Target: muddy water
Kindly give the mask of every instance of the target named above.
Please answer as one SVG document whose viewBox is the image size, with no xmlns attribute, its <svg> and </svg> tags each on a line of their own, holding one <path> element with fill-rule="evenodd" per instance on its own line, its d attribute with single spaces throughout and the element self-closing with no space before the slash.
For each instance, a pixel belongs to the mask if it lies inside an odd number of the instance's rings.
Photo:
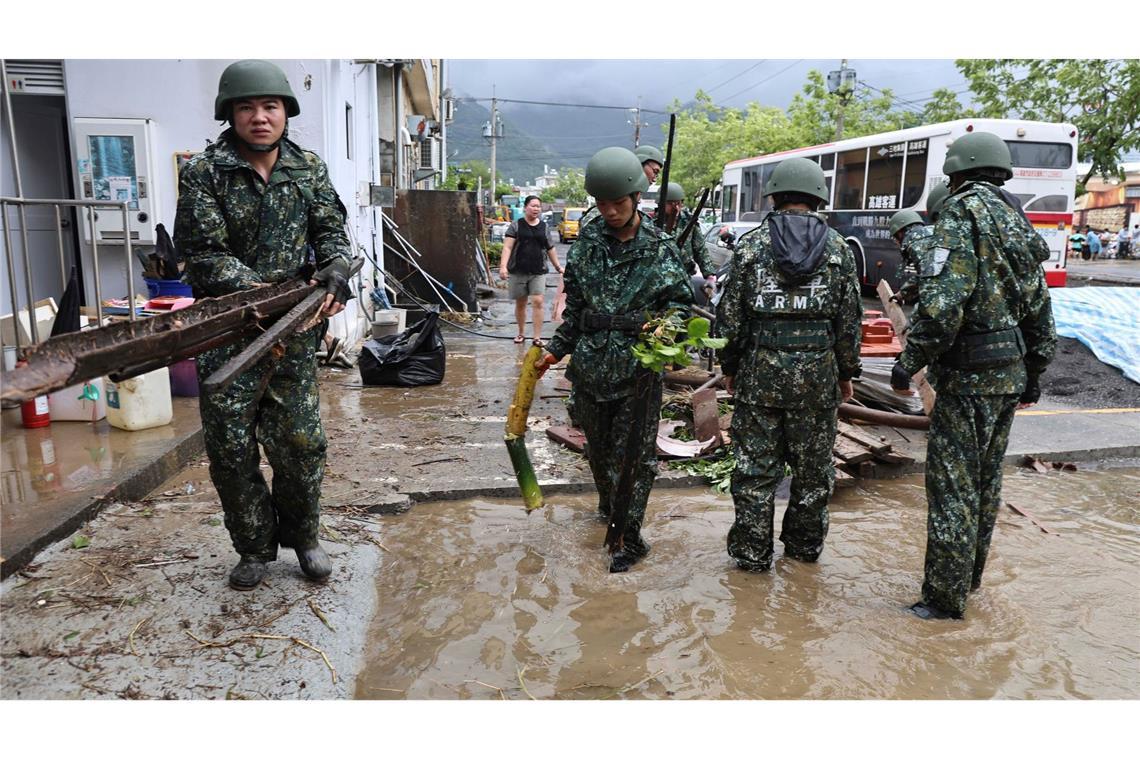
<svg viewBox="0 0 1140 760">
<path fill-rule="evenodd" d="M 1050 535 L 1006 508 L 1001 512 L 983 588 L 972 595 L 965 621 L 921 621 L 902 609 L 918 598 L 925 541 L 925 509 L 921 477 L 873 482 L 836 494 L 826 552 L 814 566 L 782 558 L 778 540 L 774 570 L 757 576 L 734 569 L 723 549 L 732 516 L 731 499 L 706 492 L 657 490 L 652 494 L 646 535 L 653 545 L 652 555 L 627 575 L 609 576 L 601 548 L 605 526 L 594 517 L 593 497 L 552 497 L 548 507 L 527 516 L 519 503 L 480 501 L 422 504 L 406 515 L 388 518 L 382 542 L 389 549 L 378 578 L 381 602 L 364 655 L 368 664 L 357 685 L 358 698 L 909 698 L 1140 698 L 1140 563 L 1140 467 L 1043 475 L 1009 469 L 1006 474 L 1005 500 L 1031 511 Z"/>
</svg>

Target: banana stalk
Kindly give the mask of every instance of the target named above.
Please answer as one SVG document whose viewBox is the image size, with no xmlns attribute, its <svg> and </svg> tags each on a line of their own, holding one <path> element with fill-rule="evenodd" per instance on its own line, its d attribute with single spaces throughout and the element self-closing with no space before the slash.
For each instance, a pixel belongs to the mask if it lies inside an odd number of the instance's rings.
<svg viewBox="0 0 1140 760">
<path fill-rule="evenodd" d="M 534 396 L 535 385 L 538 379 L 538 371 L 535 366 L 542 356 L 544 350 L 538 346 L 533 346 L 525 353 L 522 369 L 507 417 L 505 441 L 514 471 L 518 480 L 527 512 L 543 506 L 543 497 L 525 445 L 525 437 L 529 412 Z"/>
</svg>

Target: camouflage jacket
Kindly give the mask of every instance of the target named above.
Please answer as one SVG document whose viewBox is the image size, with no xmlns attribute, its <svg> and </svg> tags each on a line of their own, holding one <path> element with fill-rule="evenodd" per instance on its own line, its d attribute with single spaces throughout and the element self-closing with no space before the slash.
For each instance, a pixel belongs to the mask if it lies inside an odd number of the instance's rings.
<svg viewBox="0 0 1140 760">
<path fill-rule="evenodd" d="M 258 283 L 277 283 L 294 276 L 307 262 L 311 245 L 318 270 L 337 257 L 349 258 L 349 243 L 344 229 L 345 211 L 331 183 L 326 166 L 318 156 L 283 138 L 279 155 L 267 184 L 238 153 L 232 128 L 201 153 L 193 157 L 180 172 L 174 239 L 186 263 L 185 279 L 199 296 L 218 296 L 249 288 Z"/>
<path fill-rule="evenodd" d="M 593 222 L 602 218 L 600 212 L 596 206 L 590 206 L 583 214 L 579 221 L 579 235 L 586 226 Z"/>
<path fill-rule="evenodd" d="M 900 247 L 901 255 L 905 270 L 908 276 L 899 289 L 898 294 L 903 303 L 911 304 L 916 302 L 918 297 L 918 290 L 917 267 L 921 252 L 933 246 L 933 225 L 917 225 L 909 228 L 904 234 L 903 242 Z"/>
<path fill-rule="evenodd" d="M 935 228 L 933 244 L 919 255 L 919 299 L 899 362 L 911 374 L 926 365 L 929 379 L 936 391 L 968 395 L 1022 393 L 1028 378 L 1037 379 L 1054 355 L 1056 337 L 1049 296 L 1040 262 L 1040 237 L 1018 211 L 1002 200 L 999 189 L 981 181 L 965 185 L 947 199 Z M 1011 359 L 1003 365 L 971 370 L 953 366 L 960 349 L 952 348 L 961 337 L 993 333 L 1019 326 L 1026 351 L 1023 360 Z"/>
<path fill-rule="evenodd" d="M 724 374 L 735 376 L 736 399 L 747 404 L 780 408 L 822 408 L 838 406 L 841 396 L 837 381 L 850 379 L 861 373 L 860 354 L 862 307 L 853 258 L 843 238 L 828 226 L 823 215 L 804 211 L 775 211 L 765 217 L 765 223 L 744 235 L 737 245 L 728 282 L 718 309 L 718 331 L 729 342 L 720 354 Z M 801 233 L 796 236 L 787 234 L 794 225 Z"/>
<path fill-rule="evenodd" d="M 602 400 L 621 398 L 632 394 L 634 374 L 640 365 L 631 350 L 638 336 L 616 331 L 586 329 L 584 312 L 618 315 L 656 316 L 670 309 L 678 309 L 687 315 L 692 296 L 688 278 L 679 264 L 680 256 L 671 238 L 657 229 L 646 215 L 640 214 L 641 222 L 635 237 L 624 243 L 614 238 L 603 220 L 587 225 L 569 251 L 564 276 L 565 306 L 562 322 L 548 346 L 549 352 L 559 358 L 572 353 L 567 375 L 575 386 Z"/>
</svg>

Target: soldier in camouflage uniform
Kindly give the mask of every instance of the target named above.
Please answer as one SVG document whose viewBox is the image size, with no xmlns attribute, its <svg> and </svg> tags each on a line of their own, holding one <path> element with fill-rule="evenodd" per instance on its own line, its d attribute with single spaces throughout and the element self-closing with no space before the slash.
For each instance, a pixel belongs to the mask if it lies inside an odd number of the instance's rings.
<svg viewBox="0 0 1140 760">
<path fill-rule="evenodd" d="M 627 450 L 627 441 L 633 415 L 635 378 L 643 369 L 631 351 L 647 319 L 673 309 L 686 313 L 692 300 L 688 280 L 679 263 L 680 255 L 670 236 L 660 231 L 637 208 L 637 202 L 647 183 L 636 156 L 625 148 L 603 148 L 586 165 L 586 188 L 597 200 L 604 221 L 587 226 L 570 250 L 565 271 L 566 306 L 562 321 L 538 365 L 541 373 L 570 353 L 573 357 L 566 374 L 574 385 L 570 404 L 587 437 L 586 453 L 598 492 L 600 515 L 609 519 L 611 500 Z M 662 379 L 659 374 L 652 378 L 649 422 L 635 452 L 637 466 L 622 548 L 612 554 L 610 572 L 624 572 L 650 551 L 640 531 L 656 469 L 655 440 L 662 393 Z"/>
<path fill-rule="evenodd" d="M 925 478 L 928 507 L 928 530 L 922 600 L 910 608 L 922 618 L 962 618 L 970 591 L 979 588 L 1001 499 L 1002 463 L 1015 410 L 1035 403 L 1040 396 L 1039 379 L 1054 355 L 1056 338 L 1048 291 L 1040 263 L 1050 255 L 1046 244 L 1021 213 L 1016 200 L 1000 187 L 1013 175 L 1008 147 L 996 135 L 975 132 L 957 139 L 948 151 L 943 170 L 951 178 L 951 191 L 936 226 L 934 245 L 922 252 L 919 264 L 919 299 L 906 345 L 892 373 L 892 386 L 901 391 L 909 389 L 910 375 L 923 367 L 938 396 L 931 418 Z"/>
<path fill-rule="evenodd" d="M 718 326 L 728 343 L 720 354 L 723 371 L 735 395 L 732 432 L 736 464 L 731 481 L 736 517 L 727 539 L 728 553 L 743 570 L 764 571 L 770 568 L 773 555 L 774 496 L 787 462 L 792 472 L 791 493 L 780 536 L 786 556 L 811 563 L 819 557 L 828 528 L 827 503 L 834 485 L 833 451 L 839 403 L 852 397 L 852 379 L 861 373 L 859 355 L 862 309 L 853 258 L 844 240 L 816 210 L 829 200 L 824 177 L 818 163 L 793 157 L 778 164 L 764 190 L 773 197 L 775 209 L 758 228 L 743 236 L 733 257 L 731 275 L 719 306 Z"/>
<path fill-rule="evenodd" d="M 344 229 L 345 213 L 321 159 L 287 139 L 287 117 L 299 115 L 299 105 L 282 70 L 266 61 L 239 61 L 222 72 L 214 117 L 232 123 L 216 142 L 190 160 L 180 173 L 175 237 L 186 264 L 185 278 L 197 297 L 222 295 L 294 278 L 307 263 L 310 247 L 315 253 L 317 272 L 311 281 L 325 283 L 328 294 L 321 314 L 327 317 L 339 312 L 348 298 L 349 246 Z M 324 330 L 320 325 L 286 340 L 279 356 L 267 355 L 222 391 L 201 394 L 199 402 L 211 478 L 218 492 L 234 548 L 242 558 L 229 577 L 231 587 L 250 590 L 261 582 L 268 562 L 276 559 L 278 545 L 295 548 L 302 570 L 311 579 L 323 581 L 331 574 L 331 561 L 318 543 L 319 497 L 327 444 L 321 424 L 314 352 Z M 199 354 L 196 364 L 202 380 L 251 343 L 253 337 Z M 264 446 L 274 474 L 272 494 L 260 470 L 259 443 Z"/>
<path fill-rule="evenodd" d="M 899 303 L 906 304 L 916 303 L 918 294 L 917 265 L 920 250 L 930 246 L 933 236 L 933 227 L 924 225 L 921 217 L 917 212 L 910 210 L 902 210 L 893 215 L 889 222 L 889 233 L 899 246 L 904 268 L 908 277 L 891 299 Z"/>
<path fill-rule="evenodd" d="M 941 209 L 950 193 L 949 186 L 943 182 L 937 185 L 929 191 L 927 198 L 926 205 L 927 218 L 930 225 L 934 225 L 937 223 Z"/>
<path fill-rule="evenodd" d="M 709 286 L 716 284 L 715 267 L 711 261 L 698 227 L 694 227 L 693 231 L 685 242 L 682 251 L 682 263 L 689 274 L 702 279 Z M 677 239 L 688 225 L 692 216 L 684 206 L 684 189 L 679 183 L 670 182 L 666 191 L 663 209 L 664 219 L 664 229 Z"/>
</svg>

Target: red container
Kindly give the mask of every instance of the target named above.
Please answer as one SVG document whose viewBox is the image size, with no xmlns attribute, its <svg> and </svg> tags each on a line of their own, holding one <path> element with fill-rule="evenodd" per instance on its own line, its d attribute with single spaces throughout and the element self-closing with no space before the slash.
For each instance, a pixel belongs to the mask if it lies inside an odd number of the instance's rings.
<svg viewBox="0 0 1140 760">
<path fill-rule="evenodd" d="M 44 395 L 21 403 L 21 415 L 23 427 L 28 428 L 36 428 L 45 427 L 50 424 L 50 409 L 48 396 Z M 26 361 L 18 361 L 16 367 L 26 366 Z"/>
</svg>

